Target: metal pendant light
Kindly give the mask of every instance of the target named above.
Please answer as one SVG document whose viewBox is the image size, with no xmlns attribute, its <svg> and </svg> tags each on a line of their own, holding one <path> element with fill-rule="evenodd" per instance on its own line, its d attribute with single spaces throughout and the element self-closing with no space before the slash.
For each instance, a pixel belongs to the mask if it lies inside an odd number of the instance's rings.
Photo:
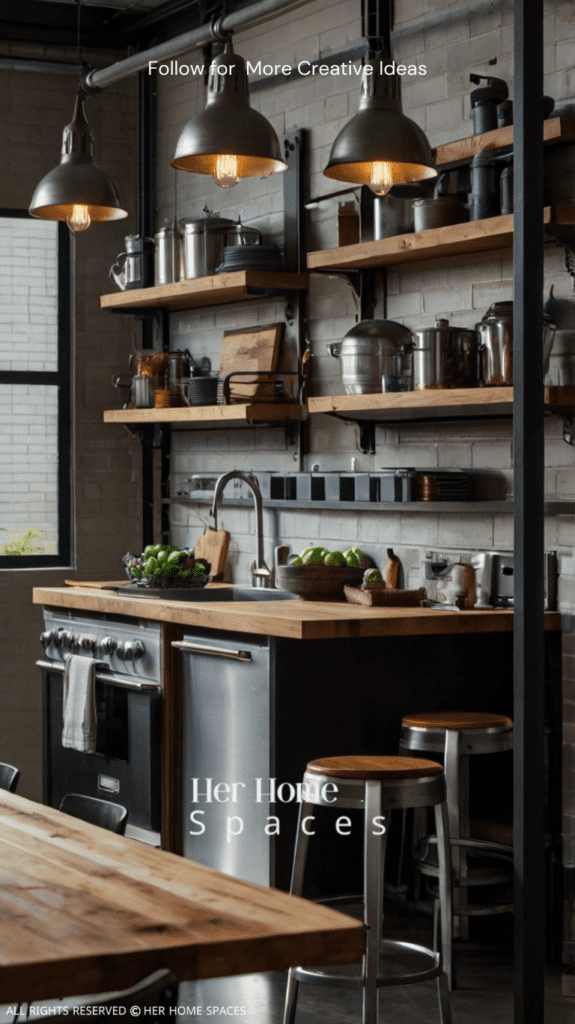
<svg viewBox="0 0 575 1024">
<path fill-rule="evenodd" d="M 79 88 L 77 95 L 73 119 L 63 130 L 61 163 L 40 181 L 34 193 L 29 210 L 32 216 L 44 219 L 66 221 L 73 232 L 85 231 L 92 222 L 112 221 L 127 217 L 128 213 L 123 208 L 116 185 L 108 174 L 96 166 L 94 162 L 93 133 L 86 120 L 83 107 L 86 96 Z"/>
<path fill-rule="evenodd" d="M 383 74 L 384 61 L 379 54 L 378 58 L 366 62 L 362 75 L 360 100 L 358 112 L 339 133 L 332 147 L 329 162 L 323 173 L 329 178 L 347 182 L 367 185 L 377 195 L 385 195 L 394 185 L 437 178 L 430 145 L 423 130 L 403 113 L 401 105 L 401 79 L 396 75 Z"/>
<path fill-rule="evenodd" d="M 196 173 L 211 174 L 216 184 L 224 188 L 233 187 L 241 178 L 267 176 L 287 169 L 287 164 L 282 158 L 279 140 L 272 126 L 266 118 L 250 107 L 247 73 L 244 59 L 234 52 L 229 42 L 224 53 L 214 58 L 210 66 L 205 107 L 186 124 L 178 141 L 172 167 Z"/>
</svg>

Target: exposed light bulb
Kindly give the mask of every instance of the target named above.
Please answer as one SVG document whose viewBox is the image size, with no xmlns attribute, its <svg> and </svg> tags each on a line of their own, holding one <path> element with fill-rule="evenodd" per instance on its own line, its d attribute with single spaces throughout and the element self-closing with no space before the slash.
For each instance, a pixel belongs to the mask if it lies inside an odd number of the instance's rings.
<svg viewBox="0 0 575 1024">
<path fill-rule="evenodd" d="M 369 183 L 369 187 L 371 191 L 380 196 L 386 195 L 394 185 L 392 170 L 392 164 L 386 161 L 377 161 L 372 164 L 371 179 Z"/>
<path fill-rule="evenodd" d="M 216 170 L 212 177 L 215 183 L 223 188 L 230 188 L 237 184 L 241 177 L 238 166 L 238 159 L 236 155 L 221 154 L 217 156 L 216 166 Z"/>
<path fill-rule="evenodd" d="M 91 224 L 91 220 L 87 206 L 74 204 L 71 215 L 67 217 L 66 221 L 70 229 L 75 233 L 79 233 L 88 229 Z"/>
</svg>

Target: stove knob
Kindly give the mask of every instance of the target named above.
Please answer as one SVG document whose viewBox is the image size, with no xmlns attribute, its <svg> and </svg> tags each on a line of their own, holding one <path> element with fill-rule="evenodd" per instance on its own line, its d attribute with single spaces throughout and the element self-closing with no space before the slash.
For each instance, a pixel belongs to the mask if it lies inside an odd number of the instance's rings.
<svg viewBox="0 0 575 1024">
<path fill-rule="evenodd" d="M 61 644 L 66 648 L 71 648 L 73 641 L 73 635 L 70 631 L 62 630 L 61 635 Z"/>
<path fill-rule="evenodd" d="M 62 647 L 63 640 L 63 636 L 65 631 L 63 629 L 59 629 L 54 633 L 53 640 L 54 645 L 58 648 Z"/>
<path fill-rule="evenodd" d="M 145 653 L 145 646 L 141 641 L 137 640 L 133 644 L 133 660 L 135 661 L 141 658 Z"/>
<path fill-rule="evenodd" d="M 91 652 L 96 653 L 97 644 L 95 640 L 89 637 L 83 637 L 80 641 L 80 646 L 82 650 L 86 650 Z"/>
<path fill-rule="evenodd" d="M 54 630 L 50 630 L 42 633 L 40 637 L 40 640 L 44 647 L 45 648 L 49 646 L 54 640 L 55 632 Z"/>
<path fill-rule="evenodd" d="M 97 645 L 103 654 L 113 654 L 117 651 L 118 645 L 118 641 L 114 638 L 109 636 L 102 639 Z"/>
</svg>

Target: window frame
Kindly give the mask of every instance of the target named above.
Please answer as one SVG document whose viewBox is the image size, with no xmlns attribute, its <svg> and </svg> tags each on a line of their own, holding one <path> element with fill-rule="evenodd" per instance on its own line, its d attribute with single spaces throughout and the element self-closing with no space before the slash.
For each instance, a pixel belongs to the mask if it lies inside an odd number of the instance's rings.
<svg viewBox="0 0 575 1024">
<path fill-rule="evenodd" d="M 58 412 L 57 435 L 58 465 L 58 554 L 41 554 L 9 556 L 0 554 L 0 570 L 51 567 L 59 568 L 72 567 L 73 550 L 72 491 L 73 454 L 72 445 L 72 313 L 71 265 L 72 249 L 69 230 L 63 222 L 57 222 L 57 259 L 58 265 L 57 284 L 58 290 L 57 313 L 57 369 L 53 371 L 16 371 L 0 370 L 0 384 L 25 385 L 49 385 L 58 387 Z M 25 218 L 33 221 L 27 210 L 0 208 L 0 218 Z M 0 546 L 4 544 L 0 534 Z"/>
</svg>

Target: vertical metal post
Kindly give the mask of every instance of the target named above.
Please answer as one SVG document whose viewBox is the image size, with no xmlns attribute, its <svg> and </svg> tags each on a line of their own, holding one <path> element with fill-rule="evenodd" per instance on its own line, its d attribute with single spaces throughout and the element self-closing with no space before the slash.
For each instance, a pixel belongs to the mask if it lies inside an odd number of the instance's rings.
<svg viewBox="0 0 575 1024">
<path fill-rule="evenodd" d="M 514 1024 L 541 1024 L 544 1018 L 545 910 L 544 846 L 544 582 L 543 577 L 544 555 L 543 521 L 544 465 L 542 331 L 543 297 L 543 156 L 542 135 L 543 107 L 543 0 L 515 0 L 514 46 L 515 64 L 514 113 L 514 404 L 514 542 L 515 546 L 514 707 L 515 736 L 514 743 L 515 1004 Z"/>
<path fill-rule="evenodd" d="M 140 72 L 137 78 L 137 232 L 143 239 L 152 238 L 154 234 L 156 191 L 156 102 L 155 77 L 144 72 Z M 154 285 L 154 263 L 152 250 L 145 250 L 143 287 L 148 287 Z M 142 318 L 142 344 L 144 348 L 152 348 L 154 343 L 153 322 L 148 318 Z"/>
</svg>

